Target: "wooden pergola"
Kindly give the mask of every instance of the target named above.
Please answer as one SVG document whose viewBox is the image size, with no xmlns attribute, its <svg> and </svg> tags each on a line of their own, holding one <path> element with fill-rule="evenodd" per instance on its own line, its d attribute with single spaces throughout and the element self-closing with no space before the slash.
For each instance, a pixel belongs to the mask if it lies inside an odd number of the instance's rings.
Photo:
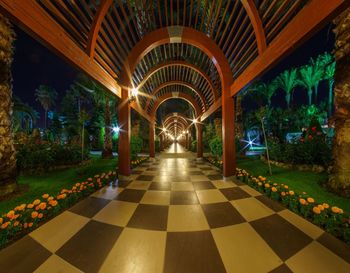
<svg viewBox="0 0 350 273">
<path fill-rule="evenodd" d="M 234 124 L 234 108 L 233 97 L 248 84 L 269 69 L 343 10 L 350 5 L 350 0 L 214 0 L 169 0 L 161 1 L 133 0 L 0 0 L 0 9 L 32 35 L 59 55 L 103 85 L 108 90 L 122 99 L 119 109 L 119 118 L 122 128 L 119 147 L 119 173 L 127 177 L 130 173 L 130 113 L 131 107 L 150 122 L 150 156 L 154 156 L 154 139 L 156 112 L 160 104 L 169 99 L 178 98 L 185 100 L 193 107 L 198 120 L 203 121 L 221 107 L 222 111 L 223 153 L 223 176 L 228 177 L 235 173 Z M 130 102 L 130 92 L 131 88 L 138 88 L 141 94 L 136 101 Z M 202 142 L 202 126 L 198 125 L 197 130 L 198 143 Z M 200 143 L 198 156 L 200 157 L 202 148 Z"/>
</svg>

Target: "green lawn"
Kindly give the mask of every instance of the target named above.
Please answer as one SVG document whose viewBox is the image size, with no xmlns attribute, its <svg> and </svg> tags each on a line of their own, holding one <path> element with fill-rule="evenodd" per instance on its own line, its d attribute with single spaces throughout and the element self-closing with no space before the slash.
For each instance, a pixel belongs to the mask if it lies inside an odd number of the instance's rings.
<svg viewBox="0 0 350 273">
<path fill-rule="evenodd" d="M 92 156 L 91 162 L 85 166 L 53 171 L 42 175 L 24 175 L 19 177 L 19 185 L 23 187 L 27 187 L 27 189 L 24 193 L 9 200 L 0 201 L 0 215 L 23 203 L 31 202 L 37 198 L 40 198 L 42 194 L 47 193 L 55 195 L 62 189 L 67 188 L 71 188 L 71 186 L 77 182 L 82 182 L 86 179 L 96 174 L 109 171 L 114 171 L 117 165 L 117 159 L 102 159 L 98 156 Z"/>
<path fill-rule="evenodd" d="M 350 199 L 340 197 L 334 194 L 329 192 L 320 185 L 320 183 L 326 181 L 328 175 L 324 173 L 319 174 L 311 172 L 305 172 L 301 171 L 284 169 L 276 166 L 272 166 L 272 177 L 268 173 L 268 165 L 263 162 L 257 158 L 238 158 L 237 163 L 238 167 L 244 169 L 254 176 L 260 175 L 265 176 L 272 181 L 278 183 L 283 183 L 288 185 L 289 187 L 297 192 L 302 192 L 304 191 L 311 196 L 318 202 L 325 202 L 337 206 L 341 208 L 349 214 L 350 212 Z"/>
</svg>

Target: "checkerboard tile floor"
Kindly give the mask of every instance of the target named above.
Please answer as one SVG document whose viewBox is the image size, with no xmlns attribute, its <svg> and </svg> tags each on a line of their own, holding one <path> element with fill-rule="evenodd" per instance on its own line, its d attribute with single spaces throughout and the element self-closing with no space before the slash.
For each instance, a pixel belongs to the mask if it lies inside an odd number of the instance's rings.
<svg viewBox="0 0 350 273">
<path fill-rule="evenodd" d="M 350 273 L 350 247 L 278 204 L 263 196 L 252 188 L 237 181 L 224 181 L 216 168 L 207 163 L 188 158 L 177 158 L 162 158 L 144 164 L 133 171 L 133 181 L 120 181 L 105 187 L 61 214 L 27 236 L 0 252 L 0 272 L 106 272 L 129 273 L 195 273 L 286 272 Z"/>
</svg>

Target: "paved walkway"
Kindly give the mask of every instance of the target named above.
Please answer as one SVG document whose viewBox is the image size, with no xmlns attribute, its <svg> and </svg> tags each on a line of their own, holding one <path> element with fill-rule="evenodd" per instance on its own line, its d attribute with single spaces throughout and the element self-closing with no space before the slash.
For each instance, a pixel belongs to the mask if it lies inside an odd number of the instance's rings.
<svg viewBox="0 0 350 273">
<path fill-rule="evenodd" d="M 283 273 L 294 272 L 341 273 L 350 272 L 350 254 L 349 247 L 298 216 L 266 198 L 251 188 L 236 181 L 223 181 L 217 169 L 206 163 L 196 161 L 191 153 L 186 152 L 180 147 L 172 146 L 168 153 L 163 153 L 156 161 L 144 164 L 136 169 L 132 176 L 132 182 L 120 181 L 118 185 L 111 185 L 97 192 L 9 247 L 0 252 L 0 272 L 105 272 L 128 273 L 204 273 L 279 272 Z"/>
</svg>

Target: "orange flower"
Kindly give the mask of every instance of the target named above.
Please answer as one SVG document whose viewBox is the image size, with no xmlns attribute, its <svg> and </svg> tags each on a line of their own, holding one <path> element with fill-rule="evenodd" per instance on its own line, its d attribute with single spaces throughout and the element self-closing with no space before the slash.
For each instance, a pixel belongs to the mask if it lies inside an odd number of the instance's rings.
<svg viewBox="0 0 350 273">
<path fill-rule="evenodd" d="M 24 223 L 23 227 L 26 229 L 28 227 L 28 223 Z"/>
<path fill-rule="evenodd" d="M 331 208 L 332 212 L 336 214 L 342 214 L 343 212 L 343 210 L 335 206 Z"/>
<path fill-rule="evenodd" d="M 257 185 L 262 186 L 262 183 L 260 182 L 257 183 L 259 184 Z"/>
<path fill-rule="evenodd" d="M 310 197 L 308 197 L 307 200 L 309 203 L 314 203 L 314 199 Z"/>
<path fill-rule="evenodd" d="M 290 188 L 286 185 L 283 187 L 286 189 Z"/>
<path fill-rule="evenodd" d="M 55 200 L 51 200 L 49 204 L 53 207 L 54 207 L 59 203 Z"/>
<path fill-rule="evenodd" d="M 40 203 L 39 207 L 41 210 L 45 210 L 46 206 L 46 204 L 47 203 L 44 202 Z"/>
<path fill-rule="evenodd" d="M 54 199 L 55 198 L 51 196 L 46 200 L 49 201 L 50 201 Z"/>
<path fill-rule="evenodd" d="M 300 197 L 299 201 L 301 205 L 307 205 L 307 203 L 305 199 L 301 198 Z"/>
<path fill-rule="evenodd" d="M 37 218 L 38 214 L 38 212 L 34 211 L 31 213 L 31 216 L 33 219 Z"/>
<path fill-rule="evenodd" d="M 86 180 L 91 181 L 92 181 L 92 178 L 89 178 Z"/>
<path fill-rule="evenodd" d="M 43 194 L 42 197 L 43 199 L 47 199 L 49 196 L 49 194 Z"/>
<path fill-rule="evenodd" d="M 36 199 L 33 203 L 34 206 L 39 205 L 41 201 L 39 200 L 41 199 Z"/>
<path fill-rule="evenodd" d="M 8 212 L 6 216 L 10 219 L 14 219 L 13 218 L 15 214 L 15 211 L 12 210 Z"/>
<path fill-rule="evenodd" d="M 273 187 L 271 188 L 272 192 L 277 192 L 277 188 L 275 187 Z"/>
<path fill-rule="evenodd" d="M 23 211 L 26 207 L 26 204 L 21 204 L 18 209 L 19 211 Z"/>
<path fill-rule="evenodd" d="M 28 203 L 27 208 L 31 209 L 35 206 L 33 204 L 29 204 Z"/>
<path fill-rule="evenodd" d="M 15 227 L 17 227 L 19 225 L 19 221 L 15 221 L 13 225 Z"/>
<path fill-rule="evenodd" d="M 3 218 L 0 218 L 0 226 L 3 222 Z"/>
<path fill-rule="evenodd" d="M 294 195 L 295 194 L 294 191 L 289 191 L 290 196 L 291 195 Z"/>
<path fill-rule="evenodd" d="M 285 196 L 287 194 L 285 192 L 281 192 L 281 196 Z"/>
<path fill-rule="evenodd" d="M 29 228 L 33 226 L 33 222 L 30 222 L 28 225 Z"/>
<path fill-rule="evenodd" d="M 10 224 L 10 222 L 6 222 L 1 225 L 1 229 L 6 229 Z"/>
<path fill-rule="evenodd" d="M 322 211 L 318 208 L 320 207 L 313 207 L 313 212 L 316 214 L 320 214 L 321 212 Z"/>
<path fill-rule="evenodd" d="M 323 205 L 318 205 L 318 207 L 322 212 L 324 209 Z"/>
<path fill-rule="evenodd" d="M 269 188 L 270 186 L 270 184 L 266 183 L 265 184 L 265 188 Z"/>
<path fill-rule="evenodd" d="M 322 204 L 325 209 L 328 209 L 329 208 L 329 204 L 325 203 Z"/>
<path fill-rule="evenodd" d="M 40 220 L 43 216 L 43 214 L 41 213 L 40 214 L 39 212 L 38 217 Z"/>
</svg>

